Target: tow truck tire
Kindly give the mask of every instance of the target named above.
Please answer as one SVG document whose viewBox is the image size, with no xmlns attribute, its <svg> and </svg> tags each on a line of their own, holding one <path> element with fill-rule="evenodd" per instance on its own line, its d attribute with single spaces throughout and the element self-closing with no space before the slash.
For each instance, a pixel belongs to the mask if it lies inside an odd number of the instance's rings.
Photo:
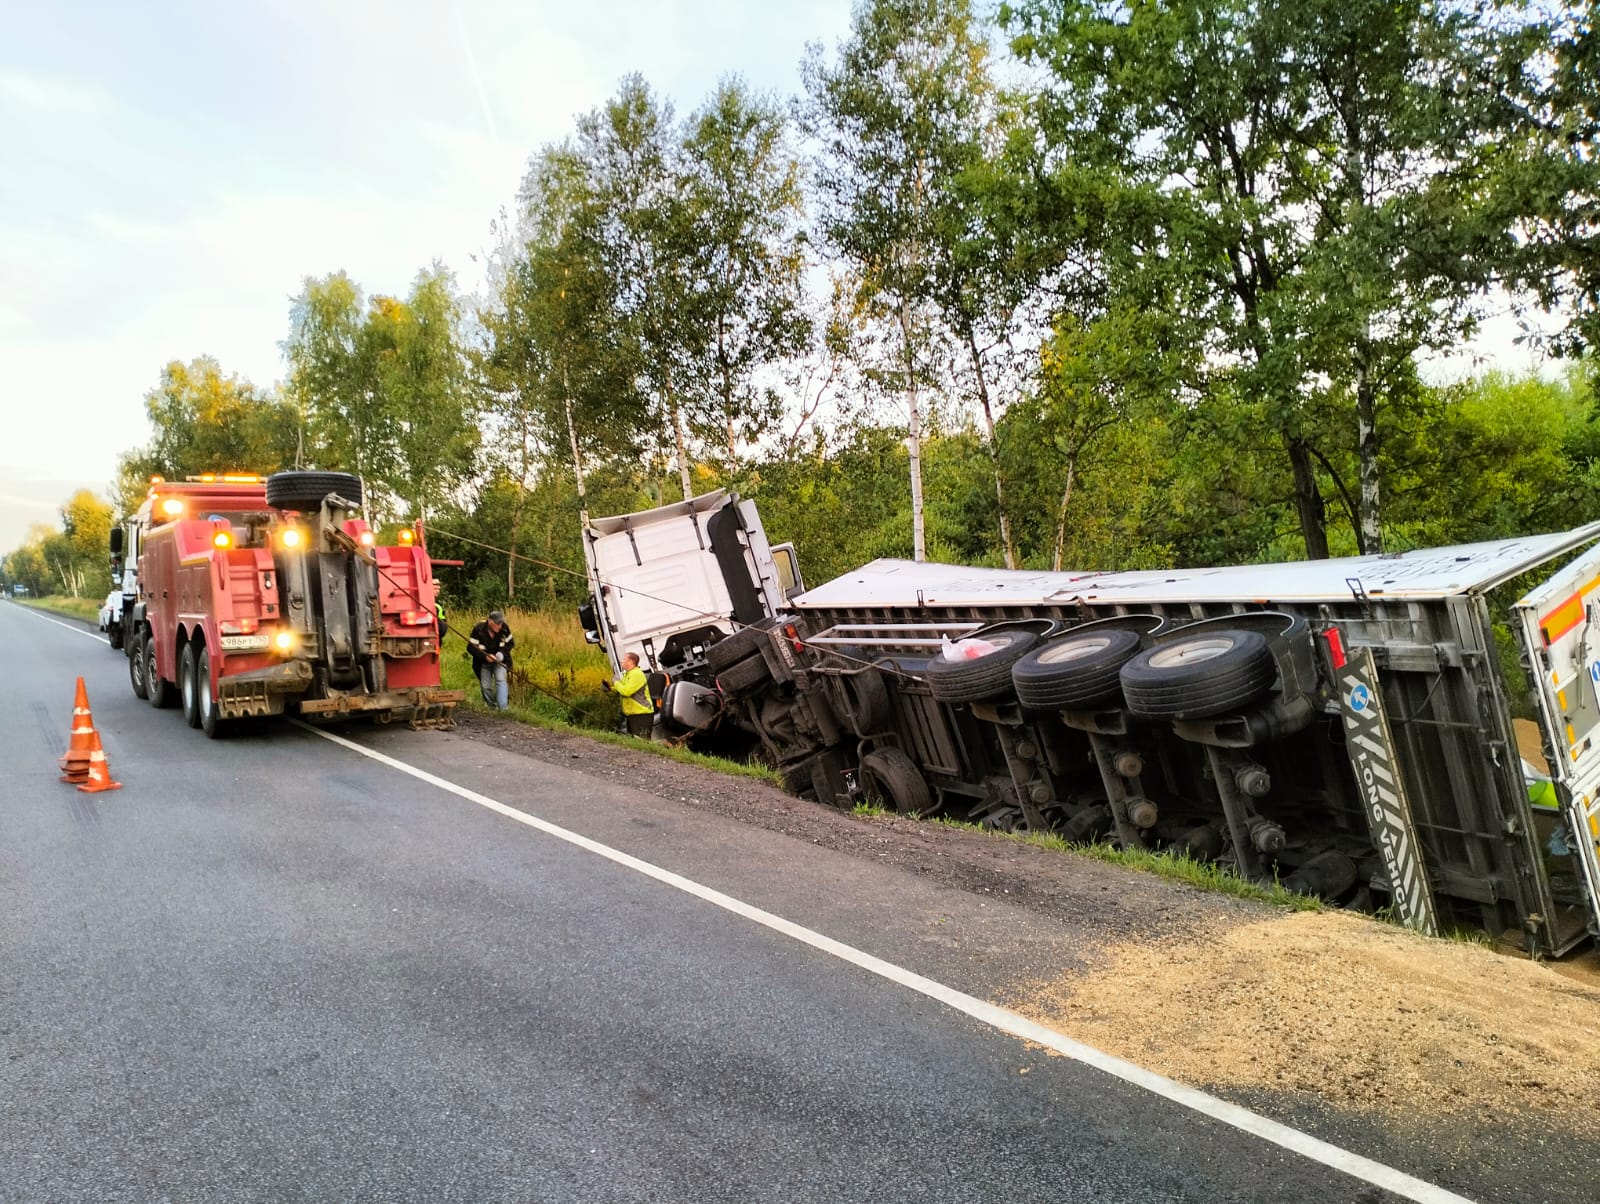
<svg viewBox="0 0 1600 1204">
<path fill-rule="evenodd" d="M 1032 631 L 1010 628 L 981 637 L 995 645 L 994 650 L 974 658 L 952 661 L 938 655 L 930 659 L 924 672 L 925 679 L 934 698 L 950 703 L 958 703 L 990 700 L 1009 693 L 1012 687 L 1012 669 L 1016 662 L 1038 645 L 1040 637 Z"/>
<path fill-rule="evenodd" d="M 121 650 L 124 646 L 124 632 L 120 621 L 113 621 L 107 628 L 108 642 L 112 650 Z"/>
<path fill-rule="evenodd" d="M 145 651 L 142 631 L 135 631 L 128 657 L 129 663 L 130 684 L 136 697 L 142 700 L 148 697 L 145 676 Z"/>
<path fill-rule="evenodd" d="M 349 473 L 308 471 L 285 471 L 270 475 L 265 482 L 266 503 L 273 508 L 300 511 L 317 510 L 328 493 L 333 493 L 359 505 L 363 500 L 360 478 Z"/>
<path fill-rule="evenodd" d="M 706 647 L 704 655 L 706 663 L 714 675 L 719 675 L 757 651 L 763 632 L 752 627 L 745 627 Z"/>
<path fill-rule="evenodd" d="M 188 725 L 194 729 L 200 726 L 195 646 L 191 643 L 186 643 L 180 656 L 179 683 L 183 716 Z"/>
<path fill-rule="evenodd" d="M 169 709 L 178 702 L 178 694 L 174 685 L 160 678 L 157 670 L 154 640 L 146 638 L 144 649 L 145 680 L 148 701 L 157 709 Z"/>
<path fill-rule="evenodd" d="M 923 817 L 933 810 L 933 795 L 925 779 L 906 753 L 895 747 L 884 747 L 872 751 L 863 758 L 861 768 L 868 796 L 888 804 L 898 813 L 913 817 Z"/>
<path fill-rule="evenodd" d="M 1120 668 L 1140 650 L 1141 637 L 1133 631 L 1111 629 L 1066 636 L 1049 642 L 1024 655 L 1012 668 L 1013 687 L 1021 705 L 1034 710 L 1071 710 L 1092 708 L 1121 698 Z"/>
<path fill-rule="evenodd" d="M 1136 655 L 1121 667 L 1120 678 L 1127 705 L 1132 712 L 1152 718 L 1208 718 L 1253 702 L 1270 688 L 1277 675 L 1276 662 L 1266 637 L 1253 630 L 1215 629 L 1169 640 Z"/>
<path fill-rule="evenodd" d="M 222 718 L 211 687 L 211 674 L 208 649 L 201 649 L 196 669 L 198 689 L 199 726 L 208 739 L 217 739 L 225 735 L 229 725 Z"/>
<path fill-rule="evenodd" d="M 763 657 L 758 653 L 717 672 L 716 680 L 720 688 L 727 693 L 735 693 L 752 688 L 765 682 L 770 679 L 770 672 Z"/>
</svg>

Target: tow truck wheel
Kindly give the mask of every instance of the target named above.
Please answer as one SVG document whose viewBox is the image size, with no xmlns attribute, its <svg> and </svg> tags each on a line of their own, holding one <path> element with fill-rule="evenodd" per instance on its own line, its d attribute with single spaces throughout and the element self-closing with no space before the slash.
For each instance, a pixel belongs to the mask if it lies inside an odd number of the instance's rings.
<svg viewBox="0 0 1600 1204">
<path fill-rule="evenodd" d="M 199 654 L 196 670 L 197 696 L 200 728 L 209 739 L 216 739 L 225 734 L 228 725 L 221 717 L 212 687 L 209 651 L 203 648 Z"/>
<path fill-rule="evenodd" d="M 171 708 L 177 701 L 177 692 L 173 684 L 160 678 L 156 663 L 156 650 L 154 638 L 147 638 L 144 647 L 144 675 L 148 701 L 158 709 Z"/>
<path fill-rule="evenodd" d="M 136 631 L 132 638 L 131 647 L 129 651 L 129 664 L 130 682 L 135 696 L 140 699 L 147 699 L 147 689 L 145 679 L 145 651 L 142 631 Z"/>
<path fill-rule="evenodd" d="M 195 647 L 190 643 L 184 646 L 180 660 L 179 681 L 183 716 L 190 727 L 197 727 L 201 724 L 197 692 Z"/>
</svg>

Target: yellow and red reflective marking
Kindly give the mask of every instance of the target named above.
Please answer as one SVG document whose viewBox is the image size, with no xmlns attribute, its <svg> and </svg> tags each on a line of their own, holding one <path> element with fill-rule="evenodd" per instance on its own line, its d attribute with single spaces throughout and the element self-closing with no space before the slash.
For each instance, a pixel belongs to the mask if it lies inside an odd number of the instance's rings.
<svg viewBox="0 0 1600 1204">
<path fill-rule="evenodd" d="M 1585 610 L 1584 597 L 1600 585 L 1600 576 L 1587 583 L 1540 619 L 1540 629 L 1547 647 L 1577 626 L 1584 618 Z"/>
</svg>

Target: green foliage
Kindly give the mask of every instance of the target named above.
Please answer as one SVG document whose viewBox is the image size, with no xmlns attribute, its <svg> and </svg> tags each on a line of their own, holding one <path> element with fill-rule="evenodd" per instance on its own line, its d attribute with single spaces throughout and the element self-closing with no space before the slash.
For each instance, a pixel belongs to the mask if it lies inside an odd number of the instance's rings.
<svg viewBox="0 0 1600 1204">
<path fill-rule="evenodd" d="M 418 274 L 405 301 L 380 295 L 365 303 L 361 289 L 343 272 L 308 280 L 292 307 L 290 334 L 283 347 L 291 369 L 286 393 L 311 437 L 299 452 L 302 461 L 355 473 L 365 482 L 369 507 L 380 516 L 420 514 L 437 507 L 472 470 L 479 437 L 475 424 L 476 402 L 470 389 L 460 337 L 460 313 L 448 271 L 437 265 Z"/>
<path fill-rule="evenodd" d="M 98 611 L 99 600 L 110 590 L 109 535 L 113 519 L 113 507 L 86 490 L 77 491 L 61 508 L 61 531 L 42 525 L 32 528 L 23 545 L 6 556 L 0 569 L 6 583 L 23 583 L 34 598 L 63 597 L 94 602 L 89 617 Z"/>
<path fill-rule="evenodd" d="M 145 394 L 144 406 L 154 434 L 148 446 L 125 453 L 119 465 L 119 509 L 131 513 L 143 499 L 151 474 L 173 479 L 210 472 L 270 472 L 293 465 L 300 445 L 301 421 L 295 406 L 233 374 L 225 375 L 215 358 L 202 355 L 186 365 L 175 360 L 163 367 L 158 385 Z"/>
<path fill-rule="evenodd" d="M 512 212 L 498 223 L 482 302 L 469 315 L 440 266 L 419 273 L 406 297 L 368 296 L 343 272 L 307 280 L 291 311 L 284 396 L 227 375 L 213 359 L 169 364 L 145 402 L 154 438 L 124 458 L 121 503 L 136 504 L 148 475 L 311 464 L 361 473 L 379 519 L 426 510 L 433 554 L 465 562 L 440 572 L 450 602 L 471 612 L 509 604 L 564 613 L 583 598 L 581 515 L 634 511 L 723 485 L 757 499 L 772 537 L 793 539 L 813 584 L 882 555 L 1082 570 L 1237 563 L 1477 539 L 1574 525 L 1600 510 L 1600 432 L 1588 362 L 1562 380 L 1491 377 L 1444 388 L 1418 372 L 1424 351 L 1458 346 L 1500 282 L 1562 312 L 1564 350 L 1592 345 L 1599 292 L 1600 166 L 1593 16 L 1584 6 L 1505 0 L 1312 0 L 1296 5 L 1250 0 L 1019 0 L 992 19 L 966 0 L 863 0 L 841 47 L 810 52 L 795 125 L 781 103 L 729 78 L 684 119 L 638 75 L 532 159 Z M 6 567 L 38 592 L 93 591 L 105 560 L 98 520 L 76 511 L 11 554 Z"/>
</svg>

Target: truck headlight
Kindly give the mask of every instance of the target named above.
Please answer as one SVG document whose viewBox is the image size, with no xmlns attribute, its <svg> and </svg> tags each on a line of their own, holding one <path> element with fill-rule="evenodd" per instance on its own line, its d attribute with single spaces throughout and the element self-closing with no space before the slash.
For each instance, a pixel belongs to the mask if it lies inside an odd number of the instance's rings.
<svg viewBox="0 0 1600 1204">
<path fill-rule="evenodd" d="M 297 637 L 294 631 L 287 629 L 281 629 L 273 635 L 273 647 L 279 654 L 288 654 L 293 652 L 297 645 Z"/>
</svg>

